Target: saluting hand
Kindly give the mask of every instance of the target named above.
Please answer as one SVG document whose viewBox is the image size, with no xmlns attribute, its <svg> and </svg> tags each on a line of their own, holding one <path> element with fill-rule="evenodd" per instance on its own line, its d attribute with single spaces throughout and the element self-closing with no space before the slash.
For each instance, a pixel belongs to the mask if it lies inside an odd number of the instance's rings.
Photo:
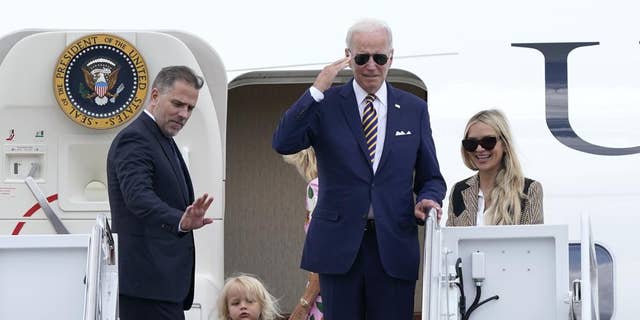
<svg viewBox="0 0 640 320">
<path fill-rule="evenodd" d="M 202 227 L 213 222 L 213 219 L 203 217 L 211 204 L 213 200 L 213 197 L 208 197 L 210 196 L 206 193 L 194 201 L 192 205 L 188 206 L 185 211 L 181 220 L 180 227 L 181 231 L 189 231 L 201 228 Z"/>
<path fill-rule="evenodd" d="M 436 209 L 437 215 L 437 221 L 439 224 L 442 215 L 442 211 L 438 203 L 432 200 L 427 199 L 423 199 L 415 205 L 414 213 L 415 217 L 423 221 L 425 221 L 427 217 L 428 212 L 431 208 Z"/>
<path fill-rule="evenodd" d="M 351 55 L 350 54 L 345 57 L 338 60 L 324 67 L 323 69 L 316 78 L 313 84 L 314 87 L 322 92 L 323 92 L 330 88 L 333 82 L 339 71 L 344 69 L 348 66 L 351 59 Z"/>
</svg>

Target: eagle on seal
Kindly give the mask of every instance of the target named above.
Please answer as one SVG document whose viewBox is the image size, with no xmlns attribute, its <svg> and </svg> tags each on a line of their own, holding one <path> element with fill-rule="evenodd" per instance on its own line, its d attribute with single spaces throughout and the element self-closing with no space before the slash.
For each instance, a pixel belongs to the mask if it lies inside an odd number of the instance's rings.
<svg viewBox="0 0 640 320">
<path fill-rule="evenodd" d="M 82 70 L 84 76 L 84 80 L 88 88 L 93 89 L 90 93 L 88 92 L 83 95 L 84 98 L 89 99 L 93 99 L 96 104 L 100 106 L 106 105 L 110 96 L 114 102 L 119 92 L 115 93 L 111 93 L 117 81 L 120 68 L 116 68 L 112 69 L 107 66 L 102 67 L 97 67 L 91 70 L 90 69 L 91 62 L 85 67 Z"/>
</svg>

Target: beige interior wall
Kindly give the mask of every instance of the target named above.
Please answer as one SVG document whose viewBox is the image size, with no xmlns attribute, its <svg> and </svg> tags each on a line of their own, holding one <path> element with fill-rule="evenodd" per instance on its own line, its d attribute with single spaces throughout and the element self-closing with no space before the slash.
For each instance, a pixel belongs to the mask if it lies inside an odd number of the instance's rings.
<svg viewBox="0 0 640 320">
<path fill-rule="evenodd" d="M 225 275 L 229 276 L 235 272 L 245 272 L 257 275 L 264 281 L 270 290 L 280 301 L 283 311 L 289 313 L 304 289 L 306 274 L 298 267 L 304 238 L 303 228 L 305 216 L 304 200 L 306 183 L 297 173 L 293 167 L 283 162 L 282 157 L 271 148 L 271 138 L 283 111 L 298 98 L 306 86 L 292 85 L 252 85 L 230 89 L 228 103 L 227 155 L 227 166 L 225 224 Z"/>
<path fill-rule="evenodd" d="M 271 147 L 271 138 L 281 115 L 308 87 L 310 84 L 299 84 L 246 85 L 229 90 L 228 108 L 226 197 L 225 222 L 225 277 L 237 272 L 251 273 L 259 276 L 266 284 L 272 293 L 279 299 L 284 313 L 290 313 L 303 292 L 307 274 L 298 267 L 304 239 L 303 227 L 305 216 L 304 200 L 306 184 L 293 167 L 283 162 L 281 157 Z M 407 85 L 395 84 L 395 86 L 424 96 L 424 90 Z M 421 280 L 416 289 L 416 311 L 421 308 Z M 421 240 L 423 235 L 421 227 Z"/>
</svg>

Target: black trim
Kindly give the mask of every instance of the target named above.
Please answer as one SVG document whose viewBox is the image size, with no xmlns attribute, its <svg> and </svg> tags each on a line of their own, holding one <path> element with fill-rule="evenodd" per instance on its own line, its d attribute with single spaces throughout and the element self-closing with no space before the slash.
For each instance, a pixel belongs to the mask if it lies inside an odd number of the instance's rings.
<svg viewBox="0 0 640 320">
<path fill-rule="evenodd" d="M 456 217 L 459 217 L 460 215 L 465 209 L 464 198 L 463 200 L 462 192 L 470 187 L 466 182 L 466 180 L 456 183 L 452 195 L 452 199 L 453 211 Z"/>
</svg>

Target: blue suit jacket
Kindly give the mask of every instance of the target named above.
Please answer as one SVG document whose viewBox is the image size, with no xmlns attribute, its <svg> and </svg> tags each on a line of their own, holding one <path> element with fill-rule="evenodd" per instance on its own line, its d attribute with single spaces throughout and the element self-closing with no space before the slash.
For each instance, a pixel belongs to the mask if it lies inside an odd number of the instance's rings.
<svg viewBox="0 0 640 320">
<path fill-rule="evenodd" d="M 113 229 L 118 235 L 119 290 L 121 294 L 149 299 L 182 303 L 185 309 L 191 308 L 193 295 L 195 251 L 192 232 L 186 233 L 178 232 L 178 225 L 185 209 L 194 201 L 193 191 L 191 181 L 182 157 L 178 154 L 177 159 L 171 147 L 172 140 L 164 136 L 157 125 L 147 114 L 143 113 L 127 127 L 120 132 L 113 141 L 108 154 L 107 169 L 109 198 L 113 223 Z"/>
<path fill-rule="evenodd" d="M 375 176 L 367 155 L 364 135 L 351 80 L 347 84 L 331 88 L 325 92 L 325 98 L 318 104 L 307 91 L 283 116 L 273 138 L 273 148 L 281 154 L 292 154 L 313 145 L 316 152 L 320 185 L 318 199 L 304 245 L 301 268 L 318 273 L 341 274 L 348 272 L 356 257 L 363 237 L 368 211 L 371 204 L 376 220 L 376 231 L 382 264 L 387 274 L 393 277 L 410 280 L 417 280 L 420 257 L 416 218 L 414 214 L 415 200 L 430 199 L 441 203 L 446 191 L 446 185 L 440 172 L 431 132 L 426 102 L 411 94 L 394 88 L 388 84 L 388 107 L 386 137 L 380 162 Z"/>
</svg>

